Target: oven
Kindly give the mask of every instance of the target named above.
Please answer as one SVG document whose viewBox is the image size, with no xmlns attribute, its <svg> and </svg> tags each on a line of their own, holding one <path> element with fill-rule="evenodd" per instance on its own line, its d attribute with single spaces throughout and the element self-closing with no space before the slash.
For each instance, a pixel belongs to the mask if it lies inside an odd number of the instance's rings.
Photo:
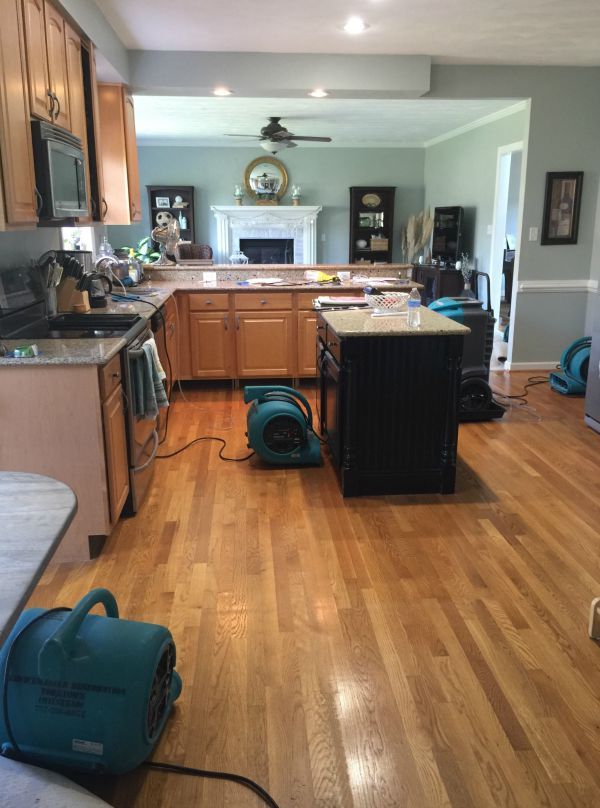
<svg viewBox="0 0 600 808">
<path fill-rule="evenodd" d="M 342 369 L 333 353 L 319 336 L 318 341 L 318 354 L 317 364 L 319 376 L 318 383 L 319 387 L 320 417 L 319 427 L 322 436 L 327 439 L 328 446 L 335 465 L 339 467 L 341 463 L 341 447 L 342 443 L 341 426 L 341 398 L 340 394 Z"/>
<path fill-rule="evenodd" d="M 153 336 L 150 326 L 146 326 L 144 330 L 127 344 L 122 353 L 122 371 L 124 382 L 126 401 L 126 425 L 130 491 L 124 510 L 125 515 L 132 515 L 137 512 L 146 492 L 151 480 L 154 462 L 159 448 L 159 437 L 158 432 L 159 418 L 138 418 L 135 413 L 136 389 L 136 378 L 133 367 L 135 362 L 144 356 L 143 344 Z"/>
</svg>

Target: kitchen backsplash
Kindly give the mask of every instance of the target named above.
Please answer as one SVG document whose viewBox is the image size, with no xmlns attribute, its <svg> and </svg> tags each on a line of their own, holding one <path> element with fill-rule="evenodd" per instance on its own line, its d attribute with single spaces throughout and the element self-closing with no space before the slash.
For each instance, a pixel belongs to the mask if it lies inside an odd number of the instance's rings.
<svg viewBox="0 0 600 808">
<path fill-rule="evenodd" d="M 47 250 L 60 249 L 60 232 L 58 228 L 37 228 L 39 229 L 15 232 L 0 232 L 0 271 L 22 264 L 27 264 L 31 261 L 34 261 Z"/>
</svg>

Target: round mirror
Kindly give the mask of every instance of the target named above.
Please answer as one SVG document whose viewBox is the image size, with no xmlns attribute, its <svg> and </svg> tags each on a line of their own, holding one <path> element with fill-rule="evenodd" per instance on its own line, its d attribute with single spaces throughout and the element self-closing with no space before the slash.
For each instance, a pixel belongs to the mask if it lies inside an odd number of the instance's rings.
<svg viewBox="0 0 600 808">
<path fill-rule="evenodd" d="M 258 157 L 247 166 L 244 177 L 244 182 L 247 195 L 254 199 L 276 198 L 278 200 L 284 196 L 288 185 L 288 176 L 284 165 L 274 157 Z"/>
</svg>

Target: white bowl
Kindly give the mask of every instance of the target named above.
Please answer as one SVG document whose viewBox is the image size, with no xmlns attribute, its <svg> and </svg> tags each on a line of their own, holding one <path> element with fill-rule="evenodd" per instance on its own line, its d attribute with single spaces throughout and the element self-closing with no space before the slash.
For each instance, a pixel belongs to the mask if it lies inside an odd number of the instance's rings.
<svg viewBox="0 0 600 808">
<path fill-rule="evenodd" d="M 373 308 L 377 311 L 398 311 L 405 307 L 410 296 L 410 293 L 398 292 L 384 292 L 378 295 L 365 294 L 365 299 L 369 307 Z"/>
</svg>

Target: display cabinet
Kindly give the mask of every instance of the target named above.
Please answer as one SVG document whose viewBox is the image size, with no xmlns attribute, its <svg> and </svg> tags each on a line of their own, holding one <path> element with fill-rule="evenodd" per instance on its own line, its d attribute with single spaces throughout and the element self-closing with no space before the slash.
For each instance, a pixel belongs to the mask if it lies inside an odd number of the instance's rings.
<svg viewBox="0 0 600 808">
<path fill-rule="evenodd" d="M 431 252 L 433 258 L 446 265 L 454 266 L 463 249 L 462 239 L 463 217 L 463 208 L 459 206 L 450 206 L 448 207 L 436 207 L 434 211 L 434 221 Z"/>
<path fill-rule="evenodd" d="M 350 188 L 349 263 L 392 263 L 392 256 L 393 227 L 395 187 L 354 186 Z"/>
<path fill-rule="evenodd" d="M 152 185 L 146 186 L 148 194 L 148 205 L 150 213 L 150 223 L 151 229 L 162 223 L 157 217 L 162 212 L 168 212 L 179 221 L 181 239 L 195 244 L 194 203 L 194 186 L 162 186 Z"/>
</svg>

